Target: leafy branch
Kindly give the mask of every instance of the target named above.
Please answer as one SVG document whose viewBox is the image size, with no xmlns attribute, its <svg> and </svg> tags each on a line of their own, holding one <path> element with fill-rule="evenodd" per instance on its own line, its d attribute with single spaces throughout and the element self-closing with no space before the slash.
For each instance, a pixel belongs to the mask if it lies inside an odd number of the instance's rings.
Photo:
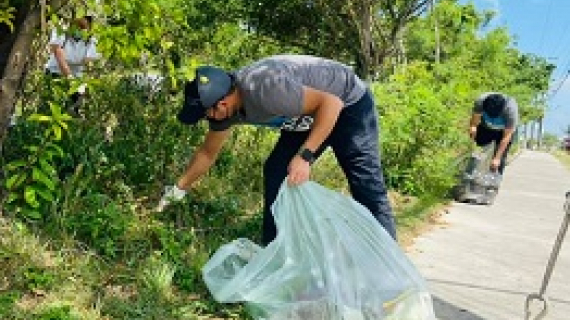
<svg viewBox="0 0 570 320">
<path fill-rule="evenodd" d="M 54 201 L 57 190 L 58 179 L 55 164 L 56 159 L 64 157 L 64 153 L 59 144 L 62 138 L 64 131 L 68 130 L 68 123 L 71 119 L 70 115 L 61 112 L 61 106 L 54 103 L 49 103 L 51 115 L 33 114 L 26 120 L 40 123 L 46 126 L 43 136 L 38 144 L 31 144 L 25 147 L 25 155 L 21 158 L 8 163 L 5 167 L 7 177 L 5 186 L 8 191 L 6 205 L 24 218 L 36 220 L 40 219 L 42 204 L 48 204 Z"/>
</svg>

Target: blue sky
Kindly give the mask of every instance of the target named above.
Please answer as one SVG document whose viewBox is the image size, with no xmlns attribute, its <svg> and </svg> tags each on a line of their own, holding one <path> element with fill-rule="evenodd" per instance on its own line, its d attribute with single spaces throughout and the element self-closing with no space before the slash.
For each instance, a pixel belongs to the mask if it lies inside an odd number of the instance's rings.
<svg viewBox="0 0 570 320">
<path fill-rule="evenodd" d="M 570 69 L 570 0 L 460 0 L 459 3 L 466 3 L 473 2 L 479 10 L 488 9 L 495 10 L 498 14 L 491 23 L 490 27 L 502 26 L 507 28 L 509 32 L 515 39 L 515 45 L 521 52 L 534 54 L 546 58 L 557 67 L 551 80 L 549 106 L 544 120 L 545 131 L 561 136 L 570 125 L 570 76 L 567 76 Z"/>
</svg>

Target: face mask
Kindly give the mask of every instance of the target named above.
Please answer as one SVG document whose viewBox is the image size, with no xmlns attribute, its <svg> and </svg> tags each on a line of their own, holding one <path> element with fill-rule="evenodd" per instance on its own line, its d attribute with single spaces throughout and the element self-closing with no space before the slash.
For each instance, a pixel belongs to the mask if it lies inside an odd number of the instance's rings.
<svg viewBox="0 0 570 320">
<path fill-rule="evenodd" d="M 77 40 L 82 39 L 82 34 L 79 30 L 75 30 L 77 31 L 72 32 L 72 37 Z"/>
<path fill-rule="evenodd" d="M 74 40 L 78 41 L 82 40 L 86 41 L 88 38 L 87 32 L 86 31 L 76 27 L 73 27 L 70 31 L 70 35 Z"/>
</svg>

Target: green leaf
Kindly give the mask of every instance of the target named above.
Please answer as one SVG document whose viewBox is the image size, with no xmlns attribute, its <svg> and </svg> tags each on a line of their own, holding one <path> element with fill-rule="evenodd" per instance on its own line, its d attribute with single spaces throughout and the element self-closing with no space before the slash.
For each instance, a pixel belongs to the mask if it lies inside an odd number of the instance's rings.
<svg viewBox="0 0 570 320">
<path fill-rule="evenodd" d="M 22 177 L 25 177 L 25 173 L 18 173 L 9 177 L 6 182 L 6 188 L 9 190 L 17 188 L 19 184 L 19 179 L 20 181 Z"/>
<path fill-rule="evenodd" d="M 44 185 L 50 190 L 55 190 L 55 183 L 44 173 L 38 168 L 33 168 L 32 175 L 33 180 L 40 182 Z"/>
<path fill-rule="evenodd" d="M 29 151 L 31 152 L 29 153 L 37 153 L 39 149 L 37 146 L 29 145 L 31 146 L 25 146 L 25 149 Z"/>
<path fill-rule="evenodd" d="M 161 40 L 161 47 L 166 51 L 171 48 L 174 44 L 172 41 L 167 41 L 163 40 L 162 42 Z"/>
<path fill-rule="evenodd" d="M 64 155 L 64 151 L 57 145 L 53 143 L 48 143 L 46 146 L 47 153 L 51 156 L 56 155 L 60 157 L 63 157 Z"/>
<path fill-rule="evenodd" d="M 18 188 L 27 180 L 29 176 L 28 173 L 23 173 L 20 177 L 16 182 L 14 186 L 12 187 L 17 188 Z"/>
<path fill-rule="evenodd" d="M 60 118 L 62 114 L 61 111 L 61 106 L 58 104 L 51 102 L 49 102 L 49 106 L 52 114 L 55 118 Z"/>
<path fill-rule="evenodd" d="M 6 165 L 6 170 L 8 171 L 12 171 L 17 168 L 26 166 L 29 163 L 24 160 L 18 160 L 11 162 Z"/>
<path fill-rule="evenodd" d="M 61 120 L 56 123 L 64 130 L 68 130 L 69 126 L 65 121 L 61 121 Z"/>
<path fill-rule="evenodd" d="M 48 122 L 50 121 L 52 121 L 53 118 L 50 116 L 39 114 L 33 114 L 28 117 L 28 121 Z"/>
<path fill-rule="evenodd" d="M 60 141 L 62 137 L 62 129 L 61 127 L 57 125 L 53 125 L 51 128 L 54 134 L 54 139 Z"/>
<path fill-rule="evenodd" d="M 25 189 L 24 194 L 24 198 L 27 204 L 28 204 L 33 208 L 38 208 L 40 204 L 39 203 L 37 200 L 35 187 L 31 186 L 27 186 Z"/>
<path fill-rule="evenodd" d="M 53 175 L 57 172 L 55 169 L 44 156 L 39 159 L 39 162 L 41 169 L 49 175 Z"/>
<path fill-rule="evenodd" d="M 47 201 L 52 202 L 54 201 L 54 197 L 52 193 L 48 190 L 37 188 L 39 189 L 36 189 L 37 194 L 42 198 Z"/>
<path fill-rule="evenodd" d="M 8 195 L 7 200 L 6 198 L 6 203 L 8 204 L 18 199 L 19 198 L 20 198 L 19 194 L 14 192 L 10 192 Z"/>
<path fill-rule="evenodd" d="M 11 20 L 14 19 L 14 14 L 17 10 L 13 7 L 9 7 L 7 8 L 3 8 L 3 11 L 0 12 L 0 24 L 5 24 L 9 27 L 10 31 L 10 32 L 14 32 L 14 26 Z"/>
<path fill-rule="evenodd" d="M 21 210 L 21 214 L 28 218 L 32 219 L 37 220 L 41 218 L 41 214 L 36 210 L 28 208 L 22 208 Z"/>
</svg>

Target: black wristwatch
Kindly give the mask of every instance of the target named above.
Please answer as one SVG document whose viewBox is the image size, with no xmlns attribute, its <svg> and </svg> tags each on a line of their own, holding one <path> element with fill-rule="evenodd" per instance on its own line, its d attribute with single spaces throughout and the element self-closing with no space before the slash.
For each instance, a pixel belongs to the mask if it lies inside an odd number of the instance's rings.
<svg viewBox="0 0 570 320">
<path fill-rule="evenodd" d="M 304 160 L 311 164 L 315 161 L 315 156 L 314 152 L 313 152 L 307 148 L 302 148 L 298 153 L 299 156 Z"/>
</svg>

